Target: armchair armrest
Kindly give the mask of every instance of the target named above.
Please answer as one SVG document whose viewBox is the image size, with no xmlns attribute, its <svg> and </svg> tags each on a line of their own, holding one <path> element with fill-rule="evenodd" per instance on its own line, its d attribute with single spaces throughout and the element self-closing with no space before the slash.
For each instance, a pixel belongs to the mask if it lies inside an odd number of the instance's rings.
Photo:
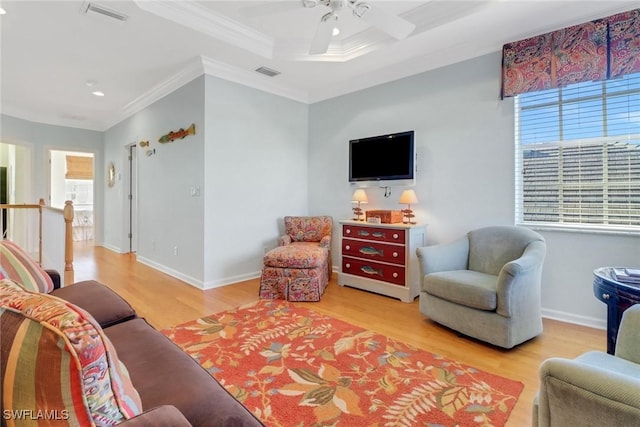
<svg viewBox="0 0 640 427">
<path fill-rule="evenodd" d="M 615 354 L 616 356 L 637 364 L 640 364 L 640 304 L 636 304 L 626 310 L 623 314 L 618 333 L 616 344 Z"/>
<path fill-rule="evenodd" d="M 468 265 L 469 243 L 468 236 L 464 237 L 450 243 L 436 245 L 417 248 L 416 252 L 418 259 L 422 278 L 427 274 L 442 271 L 465 270 Z"/>
<path fill-rule="evenodd" d="M 118 426 L 129 427 L 191 427 L 192 425 L 176 407 L 171 405 L 164 405 L 150 409 L 135 417 L 124 421 L 118 424 Z"/>
<path fill-rule="evenodd" d="M 55 270 L 50 269 L 46 269 L 45 272 L 49 275 L 52 280 L 54 289 L 58 289 L 61 288 L 61 277 L 59 272 Z"/>
<path fill-rule="evenodd" d="M 548 359 L 540 366 L 540 387 L 538 420 L 540 426 L 595 425 L 608 425 L 612 422 L 616 425 L 636 425 L 640 415 L 640 366 L 628 362 L 621 372 L 614 371 L 616 366 L 609 368 L 607 361 L 611 360 L 612 364 L 620 366 L 621 359 L 615 361 L 613 356 L 602 353 L 597 355 L 601 366 L 581 362 L 580 358 L 573 360 L 554 358 Z"/>
<path fill-rule="evenodd" d="M 505 264 L 499 273 L 497 286 L 498 302 L 497 313 L 503 316 L 510 317 L 516 312 L 525 315 L 527 310 L 539 318 L 540 302 L 540 278 L 547 245 L 540 241 L 534 241 L 527 246 L 520 258 Z"/>
<path fill-rule="evenodd" d="M 287 235 L 283 235 L 278 238 L 278 246 L 284 246 L 292 243 L 292 239 L 291 236 Z"/>
<path fill-rule="evenodd" d="M 331 236 L 329 235 L 325 235 L 321 240 L 319 244 L 321 247 L 329 249 L 331 248 Z"/>
</svg>

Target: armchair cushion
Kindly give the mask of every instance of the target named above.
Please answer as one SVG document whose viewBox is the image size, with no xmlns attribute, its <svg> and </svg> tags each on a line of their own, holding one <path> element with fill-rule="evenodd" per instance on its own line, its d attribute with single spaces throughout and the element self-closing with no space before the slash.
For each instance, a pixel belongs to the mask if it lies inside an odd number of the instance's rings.
<svg viewBox="0 0 640 427">
<path fill-rule="evenodd" d="M 267 252 L 264 257 L 264 265 L 269 267 L 290 268 L 313 268 L 322 265 L 326 262 L 327 254 L 327 249 L 320 247 L 317 243 L 309 242 L 299 242 L 285 246 L 279 246 Z"/>
<path fill-rule="evenodd" d="M 48 273 L 36 262 L 31 257 L 26 251 L 16 244 L 8 240 L 0 240 L 0 279 L 5 278 L 10 279 L 31 291 L 49 293 L 54 289 L 54 284 Z"/>
<path fill-rule="evenodd" d="M 112 425 L 140 414 L 142 407 L 140 397 L 131 382 L 127 369 L 120 361 L 110 341 L 96 322 L 87 312 L 61 299 L 47 294 L 28 291 L 9 280 L 0 280 L 0 329 L 1 340 L 0 363 L 2 377 L 14 379 L 2 384 L 4 402 L 11 402 L 11 409 L 27 409 L 46 408 L 68 416 L 71 425 Z"/>
<path fill-rule="evenodd" d="M 523 250 L 533 241 L 538 240 L 540 236 L 527 229 L 515 227 L 509 227 L 495 226 L 493 227 L 487 227 L 471 231 L 468 234 L 469 242 L 468 269 L 494 275 L 498 275 L 504 265 L 511 261 L 518 259 L 523 254 Z"/>
<path fill-rule="evenodd" d="M 284 216 L 285 234 L 289 236 L 293 242 L 320 242 L 324 236 L 330 236 L 332 231 L 332 218 L 329 216 Z"/>
<path fill-rule="evenodd" d="M 468 270 L 459 270 L 455 271 L 448 271 L 430 274 L 425 277 L 422 289 L 430 294 L 455 303 L 483 310 L 496 310 L 497 306 L 497 276 Z"/>
</svg>

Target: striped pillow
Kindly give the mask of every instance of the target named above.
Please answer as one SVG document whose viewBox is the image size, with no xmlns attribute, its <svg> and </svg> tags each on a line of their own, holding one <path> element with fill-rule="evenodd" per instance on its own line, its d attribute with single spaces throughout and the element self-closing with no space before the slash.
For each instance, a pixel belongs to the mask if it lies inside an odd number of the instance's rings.
<svg viewBox="0 0 640 427">
<path fill-rule="evenodd" d="M 0 374 L 5 379 L 2 384 L 3 410 L 44 411 L 48 417 L 54 417 L 62 425 L 82 425 L 111 426 L 137 415 L 142 411 L 141 400 L 130 379 L 125 366 L 119 361 L 115 349 L 90 314 L 68 302 L 47 294 L 27 291 L 11 280 L 0 280 Z"/>
<path fill-rule="evenodd" d="M 8 278 L 20 284 L 25 288 L 31 291 L 49 293 L 55 288 L 50 276 L 31 258 L 29 254 L 16 244 L 8 240 L 0 240 L 0 279 L 4 278 Z"/>
</svg>

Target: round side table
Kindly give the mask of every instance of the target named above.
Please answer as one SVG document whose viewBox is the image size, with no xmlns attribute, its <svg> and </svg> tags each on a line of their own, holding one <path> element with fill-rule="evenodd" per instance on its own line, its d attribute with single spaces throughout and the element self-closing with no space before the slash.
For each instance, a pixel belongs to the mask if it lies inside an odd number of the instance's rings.
<svg viewBox="0 0 640 427">
<path fill-rule="evenodd" d="M 619 325 L 623 314 L 625 310 L 635 304 L 640 303 L 640 286 L 636 285 L 623 283 L 616 280 L 612 267 L 605 267 L 594 270 L 594 276 L 593 288 L 595 296 L 601 301 L 607 304 L 607 353 L 614 354 Z"/>
</svg>

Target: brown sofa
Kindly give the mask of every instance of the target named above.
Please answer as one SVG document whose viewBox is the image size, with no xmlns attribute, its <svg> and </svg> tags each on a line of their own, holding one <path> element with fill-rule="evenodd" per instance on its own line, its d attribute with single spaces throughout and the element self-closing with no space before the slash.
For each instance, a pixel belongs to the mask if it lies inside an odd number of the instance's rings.
<svg viewBox="0 0 640 427">
<path fill-rule="evenodd" d="M 14 282 L 7 280 L 0 281 L 0 332 L 3 338 L 0 343 L 0 380 L 3 386 L 2 414 L 10 414 L 17 410 L 28 410 L 31 415 L 43 410 L 55 415 L 66 414 L 55 425 L 83 425 L 87 422 L 69 421 L 68 413 L 57 409 L 52 402 L 57 399 L 59 384 L 53 384 L 48 388 L 43 382 L 59 382 L 68 372 L 52 373 L 51 369 L 63 369 L 52 360 L 48 372 L 41 372 L 42 368 L 25 368 L 20 371 L 20 365 L 34 362 L 12 361 L 12 355 L 20 354 L 19 325 L 27 322 L 32 329 L 35 324 L 28 308 L 20 307 L 20 301 L 14 302 L 24 294 L 26 300 L 47 300 L 46 304 L 60 304 L 72 311 L 74 307 L 79 307 L 91 315 L 115 350 L 120 361 L 125 366 L 132 384 L 140 399 L 142 413 L 132 417 L 126 416 L 118 425 L 127 426 L 262 426 L 261 422 L 232 396 L 207 372 L 193 359 L 167 338 L 138 316 L 128 303 L 108 287 L 95 281 L 80 282 L 64 287 L 59 287 L 59 278 L 57 286 L 48 294 L 18 289 Z M 15 407 L 24 391 L 16 389 L 21 380 L 16 374 L 24 371 L 35 372 L 35 397 L 20 400 L 38 402 L 35 408 Z M 49 400 L 40 390 L 55 390 Z M 93 414 L 89 425 L 102 425 Z M 34 379 L 30 378 L 26 383 L 30 386 Z M 22 425 L 16 418 L 16 425 Z"/>
</svg>

